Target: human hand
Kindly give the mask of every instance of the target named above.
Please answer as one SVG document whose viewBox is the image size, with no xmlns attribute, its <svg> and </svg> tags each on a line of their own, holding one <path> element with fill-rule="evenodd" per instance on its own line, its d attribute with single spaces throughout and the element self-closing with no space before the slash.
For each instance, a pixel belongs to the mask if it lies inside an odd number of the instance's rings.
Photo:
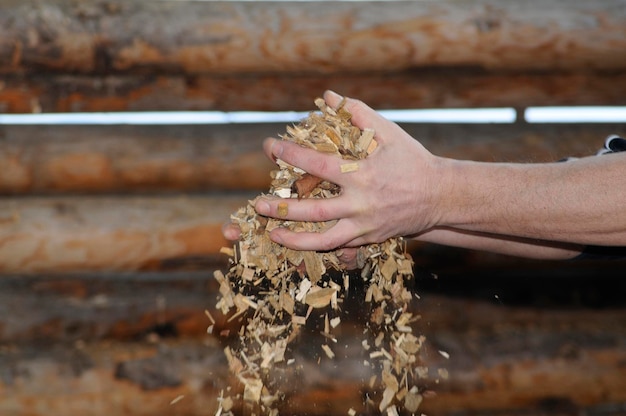
<svg viewBox="0 0 626 416">
<path fill-rule="evenodd" d="M 292 249 L 324 251 L 344 247 L 355 247 L 371 243 L 382 242 L 392 237 L 405 236 L 420 232 L 435 225 L 437 211 L 434 206 L 438 189 L 437 172 L 439 158 L 434 156 L 396 124 L 386 119 L 363 103 L 353 99 L 347 99 L 343 107 L 352 114 L 352 123 L 361 129 L 373 128 L 378 146 L 366 159 L 358 161 L 359 170 L 342 174 L 340 166 L 347 161 L 335 155 L 326 154 L 286 141 L 269 138 L 264 143 L 264 150 L 271 159 L 280 159 L 309 173 L 341 186 L 340 196 L 324 199 L 311 198 L 295 199 L 285 199 L 274 197 L 264 197 L 257 200 L 255 208 L 259 214 L 287 220 L 316 222 L 338 220 L 335 225 L 323 232 L 294 232 L 284 228 L 277 228 L 271 231 L 269 238 Z M 324 96 L 326 103 L 333 108 L 339 107 L 342 97 L 328 90 Z M 287 203 L 287 215 L 281 216 L 278 212 L 278 203 Z"/>
</svg>

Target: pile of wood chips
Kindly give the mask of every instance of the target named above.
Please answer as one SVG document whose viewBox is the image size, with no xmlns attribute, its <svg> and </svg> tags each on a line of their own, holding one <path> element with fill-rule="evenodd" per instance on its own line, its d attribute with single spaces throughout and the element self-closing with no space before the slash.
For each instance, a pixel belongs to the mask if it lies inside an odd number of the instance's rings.
<svg viewBox="0 0 626 416">
<path fill-rule="evenodd" d="M 220 286 L 217 308 L 231 320 L 239 319 L 242 324 L 236 346 L 226 347 L 225 352 L 231 371 L 243 385 L 243 395 L 220 397 L 217 415 L 232 415 L 233 400 L 243 398 L 244 405 L 253 409 L 252 414 L 278 415 L 278 408 L 283 397 L 279 387 L 277 367 L 287 368 L 296 364 L 288 347 L 305 326 L 311 313 L 320 313 L 324 323 L 324 341 L 319 347 L 330 360 L 334 359 L 333 344 L 337 341 L 332 331 L 341 323 L 341 307 L 350 283 L 339 259 L 340 250 L 329 252 L 295 251 L 277 244 L 269 239 L 269 231 L 277 227 L 286 227 L 292 230 L 322 232 L 334 225 L 334 221 L 317 223 L 289 221 L 259 216 L 254 209 L 254 200 L 231 216 L 232 222 L 241 228 L 241 237 L 234 248 L 223 248 L 223 252 L 229 255 L 231 267 L 226 275 L 217 270 L 214 275 Z M 380 411 L 390 415 L 397 415 L 399 411 L 415 412 L 423 398 L 415 382 L 427 374 L 418 355 L 425 337 L 414 335 L 411 324 L 420 317 L 411 313 L 408 307 L 414 295 L 405 287 L 405 282 L 413 278 L 413 263 L 401 238 L 392 238 L 382 243 L 365 246 L 359 250 L 358 265 L 366 285 L 365 300 L 369 306 L 369 321 L 364 330 L 363 346 L 366 357 L 364 363 L 378 371 L 369 381 L 369 386 L 383 391 L 376 405 Z M 361 130 L 351 124 L 351 114 L 341 106 L 335 111 L 320 98 L 314 102 L 322 112 L 313 112 L 296 126 L 287 126 L 287 134 L 281 138 L 323 152 L 338 154 L 347 161 L 341 171 L 347 174 L 358 170 L 357 160 L 367 157 L 377 146 L 372 129 Z M 339 194 L 340 188 L 336 185 L 320 179 L 278 159 L 279 170 L 273 171 L 270 194 L 284 198 L 331 198 Z M 331 278 L 330 268 L 339 271 Z M 353 409 L 346 409 L 348 414 L 356 414 Z"/>
</svg>

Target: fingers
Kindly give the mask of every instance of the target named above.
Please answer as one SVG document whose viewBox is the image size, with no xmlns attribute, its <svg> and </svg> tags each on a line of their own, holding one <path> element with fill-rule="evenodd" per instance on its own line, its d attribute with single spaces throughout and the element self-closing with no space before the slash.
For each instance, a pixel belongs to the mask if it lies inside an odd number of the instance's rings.
<svg viewBox="0 0 626 416">
<path fill-rule="evenodd" d="M 344 97 L 331 90 L 327 90 L 326 92 L 325 90 L 323 97 L 326 103 L 331 107 L 335 109 L 337 109 L 341 103 L 344 98 Z"/>
<path fill-rule="evenodd" d="M 329 154 L 322 153 L 313 149 L 305 148 L 292 142 L 271 138 L 264 140 L 263 147 L 265 152 L 268 157 L 273 160 L 280 159 L 309 173 L 316 176 L 337 184 L 341 186 L 341 165 L 348 162 L 338 156 Z"/>
<path fill-rule="evenodd" d="M 229 222 L 222 225 L 222 232 L 225 238 L 231 241 L 234 241 L 239 239 L 241 235 L 241 231 L 239 227 L 232 223 Z"/>
<path fill-rule="evenodd" d="M 258 199 L 255 205 L 255 210 L 262 215 L 287 220 L 317 222 L 334 220 L 351 216 L 355 214 L 355 209 L 353 205 L 346 202 L 344 197 L 339 196 L 332 198 L 312 198 L 308 199 L 282 198 L 273 198 L 263 197 Z"/>
<path fill-rule="evenodd" d="M 276 228 L 270 232 L 270 238 L 277 243 L 295 250 L 328 251 L 342 247 L 347 243 L 353 241 L 360 234 L 355 225 L 348 220 L 342 220 L 324 232 L 295 232 L 285 228 Z"/>
<path fill-rule="evenodd" d="M 399 128 L 396 124 L 386 119 L 373 109 L 361 101 L 356 99 L 346 97 L 343 108 L 352 114 L 352 124 L 361 129 L 370 128 L 376 132 L 376 139 L 380 142 L 384 141 L 385 135 L 383 133 L 390 129 Z M 336 109 L 342 102 L 345 98 L 334 92 L 329 90 L 324 93 L 324 99 L 329 106 Z"/>
</svg>

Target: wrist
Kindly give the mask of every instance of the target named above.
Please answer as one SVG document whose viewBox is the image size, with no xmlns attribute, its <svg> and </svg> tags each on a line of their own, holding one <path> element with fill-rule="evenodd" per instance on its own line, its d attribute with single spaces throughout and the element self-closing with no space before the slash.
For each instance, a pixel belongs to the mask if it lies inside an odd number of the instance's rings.
<svg viewBox="0 0 626 416">
<path fill-rule="evenodd" d="M 487 164 L 479 162 L 441 158 L 438 163 L 439 186 L 437 190 L 436 207 L 438 213 L 436 226 L 450 227 L 469 230 L 481 230 L 489 223 L 490 219 L 499 208 L 498 199 L 504 196 L 495 197 L 500 194 L 501 186 L 507 176 L 513 175 L 507 164 Z"/>
<path fill-rule="evenodd" d="M 430 204 L 433 212 L 431 227 L 446 227 L 458 225 L 463 220 L 460 211 L 464 205 L 464 201 L 465 197 L 462 191 L 467 184 L 460 183 L 464 181 L 464 172 L 466 168 L 463 161 L 456 160 L 443 157 L 435 157 L 433 165 L 433 173 L 431 177 L 434 178 L 431 186 L 432 192 Z"/>
</svg>

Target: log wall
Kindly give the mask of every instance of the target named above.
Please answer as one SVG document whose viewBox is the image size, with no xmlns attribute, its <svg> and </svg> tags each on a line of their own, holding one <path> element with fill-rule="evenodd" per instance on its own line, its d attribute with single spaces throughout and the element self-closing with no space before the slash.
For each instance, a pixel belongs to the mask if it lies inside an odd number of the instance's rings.
<svg viewBox="0 0 626 416">
<path fill-rule="evenodd" d="M 24 76 L 9 75 L 0 87 L 0 109 L 5 112 L 62 112 L 204 110 L 235 111 L 240 110 L 265 111 L 310 111 L 312 97 L 318 96 L 326 89 L 332 89 L 348 96 L 358 97 L 375 108 L 423 108 L 514 107 L 562 105 L 625 105 L 626 77 L 622 71 L 575 72 L 559 71 L 544 72 L 490 71 L 468 68 L 418 68 L 409 71 L 324 74 L 250 74 L 233 76 L 221 75 L 160 76 L 128 75 L 91 76 L 79 75 L 33 75 L 24 80 Z"/>
<path fill-rule="evenodd" d="M 221 235 L 221 226 L 228 216 L 249 199 L 268 188 L 272 166 L 260 149 L 263 137 L 284 133 L 284 125 L 267 124 L 231 126 L 57 126 L 50 128 L 35 126 L 0 126 L 0 193 L 6 196 L 0 200 L 0 272 L 22 273 L 113 270 L 128 271 L 157 267 L 177 259 L 214 259 L 222 246 L 228 244 Z M 449 157 L 489 161 L 543 162 L 594 154 L 603 145 L 604 135 L 625 130 L 621 125 L 450 125 L 406 124 L 405 129 L 435 153 Z"/>
<path fill-rule="evenodd" d="M 298 72 L 313 73 L 387 71 L 433 66 L 453 66 L 516 70 L 624 70 L 626 59 L 621 53 L 626 45 L 625 11 L 620 0 L 602 0 L 593 2 L 554 0 L 547 2 L 532 0 L 520 4 L 483 0 L 462 3 L 430 1 L 416 3 L 400 2 L 233 2 L 150 2 L 81 4 L 66 0 L 46 2 L 8 0 L 1 7 L 2 44 L 0 73 L 22 72 L 131 73 L 219 73 Z"/>
<path fill-rule="evenodd" d="M 217 291 L 211 272 L 226 267 L 220 228 L 231 212 L 268 187 L 271 165 L 260 150 L 263 138 L 283 133 L 285 124 L 181 125 L 177 126 L 0 125 L 0 414 L 14 416 L 215 415 L 217 395 L 233 384 L 221 350 L 239 327 L 213 310 Z M 377 109 L 514 107 L 520 115 L 527 106 L 564 105 L 626 105 L 626 9 L 621 0 L 504 2 L 493 0 L 454 1 L 314 2 L 179 1 L 103 2 L 8 0 L 0 3 L 0 123 L 3 113 L 214 110 L 219 111 L 308 111 L 325 88 L 361 99 Z M 617 415 L 626 413 L 626 340 L 623 262 L 566 263 L 527 261 L 436 246 L 413 245 L 419 299 L 413 307 L 423 316 L 415 331 L 428 337 L 424 358 L 432 370 L 426 384 L 432 393 L 419 410 L 436 415 Z M 405 129 L 433 152 L 442 156 L 489 161 L 541 162 L 596 153 L 609 133 L 626 134 L 625 124 L 579 124 L 535 125 L 520 120 L 512 124 L 482 125 L 402 124 Z M 359 301 L 348 302 L 340 340 L 346 352 L 330 362 L 315 349 L 315 327 L 303 337 L 296 353 L 303 367 L 291 377 L 281 414 L 346 414 L 350 406 L 362 414 L 378 414 L 364 405 L 370 373 L 363 365 Z M 207 334 L 206 308 L 218 321 L 213 333 Z M 446 367 L 450 378 L 439 377 L 438 369 Z M 437 351 L 451 353 L 447 361 Z"/>
<path fill-rule="evenodd" d="M 312 98 L 328 87 L 364 100 L 377 108 L 453 107 L 600 104 L 624 104 L 625 86 L 626 13 L 620 0 L 579 1 L 535 0 L 519 4 L 488 0 L 458 3 L 449 1 L 323 2 L 137 2 L 77 3 L 67 0 L 44 2 L 10 0 L 0 5 L 0 102 L 5 112 L 205 109 L 308 110 Z"/>
</svg>

